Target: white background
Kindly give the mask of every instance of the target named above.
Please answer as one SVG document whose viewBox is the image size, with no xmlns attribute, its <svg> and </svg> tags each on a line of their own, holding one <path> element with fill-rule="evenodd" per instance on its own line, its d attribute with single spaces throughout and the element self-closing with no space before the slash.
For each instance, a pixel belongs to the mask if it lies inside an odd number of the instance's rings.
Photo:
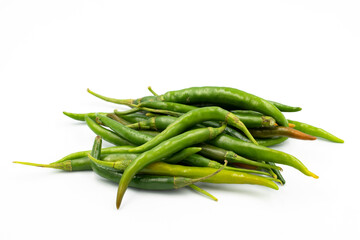
<svg viewBox="0 0 360 240">
<path fill-rule="evenodd" d="M 228 239 L 358 239 L 360 222 L 359 195 L 359 87 L 354 84 L 360 80 L 360 6 L 358 1 L 168 1 L 10 1 L 0 0 L 1 153 L 0 239 L 115 239 Z M 108 96 L 123 98 L 136 98 L 149 94 L 146 88 L 150 85 L 159 93 L 186 87 L 210 85 L 235 87 L 268 99 L 303 107 L 303 112 L 285 114 L 289 118 L 320 126 L 346 140 L 344 145 L 321 140 L 311 141 L 290 140 L 276 147 L 299 158 L 312 171 L 320 176 L 319 180 L 312 179 L 289 167 L 283 167 L 287 184 L 278 191 L 255 186 L 201 185 L 220 199 L 216 203 L 188 189 L 165 192 L 153 192 L 128 189 L 120 211 L 115 209 L 115 197 L 117 186 L 101 179 L 90 172 L 65 173 L 54 170 L 15 165 L 11 161 L 52 162 L 71 152 L 90 149 L 95 135 L 84 125 L 67 118 L 61 111 L 79 112 L 108 111 L 127 108 L 97 100 L 86 92 L 86 87 Z"/>
</svg>

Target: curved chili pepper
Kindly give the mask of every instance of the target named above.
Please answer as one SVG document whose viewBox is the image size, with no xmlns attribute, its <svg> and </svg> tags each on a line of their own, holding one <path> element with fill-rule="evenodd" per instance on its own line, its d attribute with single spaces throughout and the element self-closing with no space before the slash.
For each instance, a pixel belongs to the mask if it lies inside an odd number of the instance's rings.
<svg viewBox="0 0 360 240">
<path fill-rule="evenodd" d="M 256 142 L 248 132 L 247 128 L 242 123 L 235 115 L 229 112 L 218 107 L 207 107 L 203 108 L 195 109 L 183 115 L 178 118 L 162 132 L 151 140 L 140 146 L 128 151 L 135 152 L 142 152 L 148 150 L 165 140 L 180 133 L 189 128 L 197 124 L 207 120 L 215 120 L 224 121 L 229 124 L 236 127 L 244 132 L 250 140 L 251 139 L 255 144 Z"/>
<path fill-rule="evenodd" d="M 297 169 L 306 175 L 311 177 L 318 178 L 318 176 L 308 170 L 306 166 L 299 160 L 293 156 L 284 152 L 262 146 L 244 142 L 236 138 L 223 134 L 210 141 L 210 143 L 218 147 L 233 151 L 238 154 L 247 158 L 262 161 L 272 162 L 291 166 Z"/>
<path fill-rule="evenodd" d="M 268 100 L 268 102 L 272 103 L 272 104 L 276 107 L 282 112 L 297 112 L 302 110 L 302 108 L 300 107 L 295 107 L 287 105 L 273 101 Z"/>
<path fill-rule="evenodd" d="M 276 122 L 283 126 L 288 126 L 288 121 L 281 112 L 272 104 L 266 100 L 254 95 L 234 88 L 224 87 L 194 87 L 175 91 L 170 91 L 162 95 L 156 96 L 149 96 L 135 100 L 133 99 L 123 99 L 125 100 L 110 98 L 106 97 L 93 92 L 88 89 L 88 92 L 97 97 L 110 102 L 129 105 L 130 104 L 140 104 L 141 102 L 152 101 L 160 101 L 173 102 L 187 104 L 208 103 L 233 105 L 239 109 L 245 109 L 257 111 L 274 118 Z"/>
<path fill-rule="evenodd" d="M 159 161 L 164 158 L 169 156 L 185 148 L 205 141 L 209 139 L 212 139 L 222 132 L 226 127 L 225 125 L 220 128 L 206 128 L 191 130 L 169 139 L 162 142 L 155 147 L 143 153 L 137 158 L 127 167 L 121 180 L 120 181 L 117 196 L 116 206 L 119 208 L 124 194 L 130 181 L 135 174 L 149 164 L 155 162 Z"/>
<path fill-rule="evenodd" d="M 99 125 L 93 120 L 88 116 L 85 116 L 85 120 L 87 125 L 95 134 L 100 136 L 105 140 L 109 142 L 119 146 L 122 145 L 133 145 L 133 144 L 126 140 L 120 137 L 114 133 L 104 128 Z M 103 115 L 98 115 L 101 116 Z"/>
</svg>

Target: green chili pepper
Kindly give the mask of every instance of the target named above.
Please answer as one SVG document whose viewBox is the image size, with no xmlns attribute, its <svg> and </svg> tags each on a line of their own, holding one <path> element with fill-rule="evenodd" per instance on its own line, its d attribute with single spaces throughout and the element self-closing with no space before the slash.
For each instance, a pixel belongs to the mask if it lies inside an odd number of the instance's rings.
<svg viewBox="0 0 360 240">
<path fill-rule="evenodd" d="M 72 159 L 68 158 L 65 160 L 52 163 L 48 164 L 42 164 L 26 162 L 15 161 L 12 163 L 15 163 L 32 166 L 59 169 L 66 171 L 78 171 L 91 170 L 91 160 L 87 157 L 81 157 L 79 158 L 74 158 Z M 137 153 L 129 153 L 122 151 L 124 152 L 117 153 L 105 154 L 101 154 L 101 156 L 96 155 L 98 159 L 109 162 L 122 161 L 130 161 L 135 159 L 141 154 Z M 177 163 L 183 160 L 201 150 L 201 147 L 190 147 L 185 149 L 174 154 L 168 158 L 163 160 L 169 163 Z M 83 152 L 83 155 L 88 155 L 89 153 L 94 156 L 94 147 L 98 152 L 100 151 L 98 145 L 100 144 L 101 138 L 97 136 L 94 143 L 93 150 Z"/>
<path fill-rule="evenodd" d="M 232 112 L 249 128 L 256 128 L 267 127 L 271 127 L 275 126 L 276 122 L 275 119 L 269 116 L 265 116 L 262 114 L 261 113 L 247 110 L 234 110 L 230 112 Z"/>
<path fill-rule="evenodd" d="M 273 146 L 281 143 L 287 140 L 289 138 L 285 137 L 277 137 L 277 138 L 261 139 L 257 139 L 258 144 L 265 147 Z"/>
<path fill-rule="evenodd" d="M 147 120 L 148 119 L 150 118 L 145 115 L 140 113 L 135 113 L 131 114 L 123 115 L 118 115 L 119 116 L 123 119 L 131 123 L 134 123 Z M 114 110 L 114 112 L 117 116 L 117 112 L 119 112 L 118 110 Z"/>
<path fill-rule="evenodd" d="M 54 164 L 66 161 L 68 160 L 82 158 L 87 157 L 88 154 L 92 152 L 88 150 L 84 151 L 80 151 L 69 154 L 62 158 L 50 164 Z M 128 153 L 128 150 L 132 148 L 134 148 L 134 146 L 112 146 L 114 147 L 110 147 L 104 148 L 102 150 L 102 154 L 125 153 Z"/>
<path fill-rule="evenodd" d="M 306 175 L 311 177 L 318 178 L 318 176 L 308 170 L 304 164 L 299 160 L 293 156 L 289 154 L 269 148 L 262 146 L 244 142 L 228 135 L 223 134 L 210 141 L 210 143 L 218 147 L 233 151 L 238 154 L 247 158 L 256 160 L 263 161 L 278 163 L 288 165 L 293 167 L 297 169 Z"/>
<path fill-rule="evenodd" d="M 160 132 L 149 130 L 137 130 L 140 132 L 144 134 L 145 134 L 149 135 L 153 137 L 157 136 Z"/>
<path fill-rule="evenodd" d="M 176 189 L 188 186 L 196 190 L 199 189 L 200 192 L 210 197 L 215 200 L 216 198 L 211 195 L 205 191 L 197 187 L 193 187 L 196 182 L 204 180 L 204 178 L 195 179 L 190 178 L 186 177 L 166 176 L 137 175 L 135 175 L 131 180 L 129 184 L 130 188 L 131 187 L 148 190 L 169 190 Z M 100 176 L 116 183 L 119 183 L 123 175 L 121 172 L 113 171 L 103 166 L 98 164 L 94 164 L 93 171 Z M 204 177 L 206 178 L 212 175 L 218 173 L 218 171 L 214 172 Z"/>
<path fill-rule="evenodd" d="M 107 113 L 102 112 L 94 113 L 96 112 L 90 113 L 75 113 L 65 112 L 64 110 L 63 114 L 75 120 L 81 121 L 85 121 L 85 116 L 87 116 L 91 118 L 93 120 L 95 120 L 96 116 L 95 116 L 96 114 L 101 115 L 106 115 Z"/>
<path fill-rule="evenodd" d="M 191 130 L 171 138 L 162 142 L 150 150 L 143 153 L 137 158 L 127 167 L 121 180 L 119 184 L 116 205 L 119 209 L 121 202 L 122 198 L 130 181 L 135 174 L 149 164 L 158 161 L 175 153 L 187 147 L 203 142 L 207 140 L 212 139 L 222 132 L 225 129 L 226 125 L 225 125 L 220 128 L 213 128 L 199 129 Z"/>
<path fill-rule="evenodd" d="M 249 130 L 254 137 L 261 138 L 269 138 L 273 137 L 284 136 L 297 139 L 306 140 L 316 140 L 316 137 L 307 134 L 295 129 L 288 127 L 279 126 L 279 127 L 266 128 L 256 129 L 249 129 Z"/>
<path fill-rule="evenodd" d="M 180 133 L 189 128 L 197 124 L 207 120 L 215 120 L 224 121 L 229 124 L 235 126 L 239 129 L 243 131 L 255 144 L 256 142 L 248 132 L 246 128 L 237 117 L 236 117 L 231 113 L 218 107 L 208 107 L 204 108 L 195 109 L 181 116 L 177 119 L 162 132 L 151 140 L 140 146 L 128 151 L 135 152 L 142 152 L 148 150 L 165 140 Z"/>
<path fill-rule="evenodd" d="M 186 166 L 170 164 L 162 162 L 156 162 L 149 165 L 142 169 L 139 173 L 152 175 L 167 175 L 194 178 L 201 178 L 205 176 L 209 176 L 214 170 L 213 168 L 203 167 L 198 167 Z M 241 184 L 254 184 L 268 187 L 273 189 L 278 190 L 278 186 L 274 183 L 272 179 L 255 175 L 227 170 L 225 169 L 215 175 L 202 180 L 202 181 L 212 183 L 218 183 Z M 106 162 L 95 159 L 90 156 L 91 161 L 99 166 L 101 166 L 109 170 L 116 170 L 123 171 L 128 167 L 129 163 L 125 161 L 113 162 Z"/>
<path fill-rule="evenodd" d="M 103 115 L 99 115 L 99 120 L 104 124 L 110 128 L 123 138 L 136 145 L 140 145 L 149 141 L 153 138 L 152 137 L 148 135 L 143 134 L 133 129 L 129 128 L 122 124 L 108 117 Z"/>
<path fill-rule="evenodd" d="M 83 158 L 78 158 L 75 160 L 65 160 L 61 162 L 48 164 L 42 164 L 26 162 L 17 161 L 13 161 L 13 163 L 32 166 L 49 168 L 58 169 L 60 169 L 66 171 L 82 171 L 91 170 L 90 162 L 88 157 L 81 157 Z"/>
<path fill-rule="evenodd" d="M 283 186 L 284 185 L 285 185 L 286 182 L 284 178 L 280 172 L 280 171 L 276 169 L 272 169 L 272 170 L 276 176 L 277 178 L 278 179 L 279 179 Z M 266 162 L 270 165 L 276 166 L 276 164 L 272 162 Z"/>
<path fill-rule="evenodd" d="M 120 117 L 114 113 L 108 113 L 106 116 L 124 125 L 127 125 L 131 124 L 131 123 Z"/>
<path fill-rule="evenodd" d="M 224 166 L 220 163 L 209 159 L 197 154 L 194 154 L 186 158 L 181 162 L 191 166 L 204 167 L 214 168 L 218 169 L 223 167 Z M 263 171 L 259 171 L 250 169 L 239 168 L 229 167 L 227 166 L 223 168 L 226 170 L 227 170 L 243 172 L 255 174 L 267 175 L 271 175 L 268 173 Z M 222 161 L 227 161 L 227 159 L 222 159 Z"/>
<path fill-rule="evenodd" d="M 197 107 L 183 104 L 171 102 L 164 102 L 159 101 L 155 102 L 143 102 L 137 105 L 136 106 L 136 107 L 143 108 L 158 109 L 170 111 L 180 113 L 186 113 L 192 110 L 197 109 Z"/>
<path fill-rule="evenodd" d="M 220 161 L 226 160 L 230 163 L 241 163 L 253 166 L 269 169 L 274 168 L 279 170 L 283 170 L 279 167 L 275 166 L 255 161 L 247 159 L 236 154 L 235 152 L 226 150 L 221 148 L 206 144 L 202 144 L 200 145 L 202 149 L 200 153 L 206 157 L 210 157 L 215 160 Z"/>
<path fill-rule="evenodd" d="M 127 127 L 135 129 L 145 129 L 149 130 L 149 129 L 157 131 L 166 129 L 169 125 L 176 121 L 177 118 L 172 116 L 156 116 L 158 117 L 153 117 L 147 120 L 127 125 Z M 260 139 L 256 139 L 256 140 L 259 145 L 268 146 L 272 146 L 283 142 L 289 138 L 286 137 L 278 137 L 280 138 Z M 227 126 L 224 132 L 241 140 L 247 142 L 251 142 L 247 138 L 233 128 Z M 197 124 L 196 127 L 204 127 L 204 125 L 214 127 L 218 127 L 222 124 L 212 121 L 207 121 L 202 124 Z"/>
<path fill-rule="evenodd" d="M 272 103 L 275 107 L 276 107 L 282 112 L 295 112 L 300 111 L 303 109 L 300 107 L 295 107 L 287 105 L 273 101 L 268 100 L 268 102 Z"/>
<path fill-rule="evenodd" d="M 156 131 L 166 129 L 171 123 L 175 122 L 177 118 L 172 116 L 155 116 L 157 117 L 152 117 L 146 120 L 135 123 L 126 126 L 133 129 L 155 130 Z"/>
<path fill-rule="evenodd" d="M 309 134 L 314 136 L 323 138 L 333 142 L 340 143 L 344 143 L 344 140 L 343 140 L 339 138 L 320 128 L 312 126 L 308 124 L 304 123 L 298 121 L 288 120 L 290 123 L 295 124 L 295 126 L 294 128 L 305 133 Z"/>
<path fill-rule="evenodd" d="M 88 126 L 95 134 L 100 136 L 105 140 L 109 142 L 119 146 L 122 145 L 132 145 L 131 143 L 124 139 L 120 137 L 114 133 L 104 128 L 99 125 L 93 120 L 90 117 L 86 116 L 85 115 L 85 120 Z M 98 115 L 101 116 L 103 115 Z"/>
<path fill-rule="evenodd" d="M 191 104 L 204 103 L 225 104 L 232 105 L 240 109 L 254 110 L 273 117 L 281 126 L 288 126 L 287 120 L 281 112 L 272 104 L 266 100 L 256 96 L 237 89 L 225 87 L 194 87 L 175 91 L 170 91 L 162 95 L 156 96 L 150 96 L 135 100 L 129 99 L 121 100 L 102 96 L 93 92 L 88 89 L 88 92 L 104 100 L 116 103 L 129 105 L 130 104 L 137 104 L 148 101 L 161 101 Z"/>
</svg>

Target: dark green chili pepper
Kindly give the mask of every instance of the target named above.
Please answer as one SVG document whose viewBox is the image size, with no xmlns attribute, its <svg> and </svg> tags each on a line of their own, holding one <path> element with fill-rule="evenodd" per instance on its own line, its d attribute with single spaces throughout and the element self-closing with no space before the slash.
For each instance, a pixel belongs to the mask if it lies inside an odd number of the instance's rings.
<svg viewBox="0 0 360 240">
<path fill-rule="evenodd" d="M 282 112 L 295 112 L 300 111 L 303 109 L 300 107 L 295 107 L 287 105 L 273 101 L 268 100 L 268 102 L 272 103 L 275 107 L 276 107 Z"/>
<path fill-rule="evenodd" d="M 174 186 L 179 187 L 179 183 L 181 187 L 182 186 L 181 184 L 187 183 L 191 183 L 189 186 L 195 190 L 217 201 L 217 199 L 210 194 L 204 190 L 200 188 L 195 186 L 193 183 L 194 183 L 198 180 L 199 181 L 204 180 L 206 177 L 204 178 L 196 179 L 186 179 L 184 178 L 179 181 L 179 179 L 177 180 L 176 181 L 174 176 L 173 183 L 174 181 Z M 95 139 L 92 150 L 90 156 L 94 158 L 95 159 L 99 158 L 101 155 L 101 150 L 102 140 L 100 136 L 97 136 Z M 187 150 L 183 150 L 183 152 L 186 151 L 188 155 L 190 151 L 190 149 L 195 149 L 200 152 L 201 148 L 188 148 Z M 96 164 L 95 164 L 92 160 L 90 164 L 92 169 L 97 168 Z M 211 177 L 218 172 L 216 172 L 207 177 Z M 187 155 L 185 153 L 184 157 L 183 155 L 184 159 Z M 130 181 L 130 186 L 132 185 Z"/>
<path fill-rule="evenodd" d="M 163 141 L 184 131 L 197 124 L 207 120 L 215 120 L 224 121 L 229 124 L 236 127 L 244 132 L 252 141 L 256 143 L 252 136 L 248 134 L 248 130 L 246 128 L 238 118 L 233 114 L 229 112 L 218 107 L 207 107 L 203 108 L 195 109 L 183 115 L 178 118 L 162 132 L 151 140 L 140 146 L 128 151 L 135 152 L 142 152 L 152 148 Z"/>
<path fill-rule="evenodd" d="M 125 99 L 125 100 L 110 98 L 102 96 L 93 92 L 88 89 L 88 92 L 95 96 L 107 101 L 116 103 L 129 105 L 130 104 L 140 104 L 141 102 L 152 101 L 160 101 L 173 102 L 187 104 L 208 103 L 233 105 L 235 107 L 239 109 L 244 109 L 257 111 L 274 118 L 276 122 L 283 126 L 288 126 L 287 120 L 281 112 L 272 104 L 266 100 L 256 96 L 234 88 L 222 87 L 194 87 L 175 91 L 170 91 L 162 95 L 156 96 L 150 96 L 135 100 L 131 99 Z"/>
<path fill-rule="evenodd" d="M 272 169 L 272 170 L 276 176 L 277 178 L 278 179 L 279 179 L 283 186 L 284 185 L 285 185 L 286 182 L 284 178 L 280 172 L 280 171 L 276 169 Z M 276 164 L 272 162 L 267 162 L 267 164 L 271 165 L 276 166 Z"/>
<path fill-rule="evenodd" d="M 133 145 L 133 144 L 124 139 L 112 132 L 104 128 L 99 125 L 93 120 L 90 117 L 86 116 L 85 115 L 85 120 L 88 126 L 95 134 L 100 136 L 105 140 L 109 142 L 119 146 L 124 145 Z M 103 115 L 98 115 L 101 116 Z"/>
<path fill-rule="evenodd" d="M 129 183 L 135 174 L 149 164 L 158 161 L 175 153 L 187 147 L 203 142 L 207 140 L 212 139 L 219 134 L 224 130 L 226 126 L 225 125 L 220 128 L 206 128 L 191 130 L 171 138 L 162 142 L 150 150 L 143 153 L 137 158 L 127 167 L 121 180 L 119 185 L 116 204 L 117 208 L 119 208 L 123 196 L 126 190 Z"/>
<path fill-rule="evenodd" d="M 320 128 L 304 123 L 298 121 L 288 120 L 290 123 L 295 124 L 295 129 L 314 136 L 323 138 L 333 142 L 340 143 L 344 143 L 344 140 L 343 140 L 339 138 Z"/>
<path fill-rule="evenodd" d="M 130 180 L 129 186 L 140 189 L 151 190 L 169 190 L 181 188 L 187 186 L 192 186 L 196 182 L 203 180 L 204 179 L 194 179 L 185 177 L 165 176 L 136 175 Z M 100 176 L 116 183 L 119 183 L 123 175 L 122 172 L 112 171 L 98 164 L 94 164 L 93 171 Z M 200 192 L 214 199 L 215 198 L 203 190 Z"/>
<path fill-rule="evenodd" d="M 261 138 L 269 138 L 273 137 L 284 136 L 297 139 L 306 140 L 316 140 L 316 137 L 307 134 L 295 129 L 288 127 L 279 126 L 279 127 L 264 128 L 256 129 L 249 129 L 249 130 L 254 137 Z"/>
<path fill-rule="evenodd" d="M 278 163 L 288 165 L 293 167 L 297 169 L 306 175 L 311 177 L 318 178 L 318 176 L 308 170 L 304 164 L 299 160 L 293 156 L 289 154 L 269 148 L 262 146 L 244 142 L 236 138 L 223 134 L 210 141 L 211 144 L 216 146 L 222 148 L 233 151 L 238 154 L 247 158 L 262 161 Z"/>
</svg>

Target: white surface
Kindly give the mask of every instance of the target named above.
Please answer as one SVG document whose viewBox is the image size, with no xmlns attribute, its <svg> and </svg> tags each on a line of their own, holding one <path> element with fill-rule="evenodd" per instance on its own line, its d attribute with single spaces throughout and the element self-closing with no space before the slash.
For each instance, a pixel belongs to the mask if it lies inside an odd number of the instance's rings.
<svg viewBox="0 0 360 240">
<path fill-rule="evenodd" d="M 1 162 L 0 239 L 91 239 L 119 238 L 124 239 L 222 239 L 233 237 L 242 239 L 356 239 L 359 235 L 359 156 L 358 151 L 359 87 L 354 84 L 360 79 L 360 16 L 359 1 L 190 1 L 0 1 L 0 55 L 2 154 Z M 13 160 L 46 163 L 54 161 L 68 153 L 91 148 L 94 135 L 85 126 L 62 115 L 62 111 L 78 112 L 107 111 L 120 107 L 100 101 L 85 92 L 88 87 L 104 95 L 122 98 L 135 98 L 149 94 L 146 88 L 149 84 L 159 93 L 191 86 L 215 85 L 236 87 L 268 99 L 303 107 L 303 111 L 285 115 L 290 118 L 320 126 L 346 140 L 345 145 L 319 140 L 312 142 L 291 140 L 276 148 L 294 155 L 321 177 L 316 181 L 288 167 L 284 167 L 284 175 L 288 183 L 278 191 L 252 186 L 202 186 L 220 199 L 215 203 L 187 189 L 170 192 L 150 192 L 128 189 L 120 211 L 115 210 L 116 185 L 104 181 L 90 172 L 63 173 L 55 170 L 34 168 L 12 164 Z"/>
</svg>

